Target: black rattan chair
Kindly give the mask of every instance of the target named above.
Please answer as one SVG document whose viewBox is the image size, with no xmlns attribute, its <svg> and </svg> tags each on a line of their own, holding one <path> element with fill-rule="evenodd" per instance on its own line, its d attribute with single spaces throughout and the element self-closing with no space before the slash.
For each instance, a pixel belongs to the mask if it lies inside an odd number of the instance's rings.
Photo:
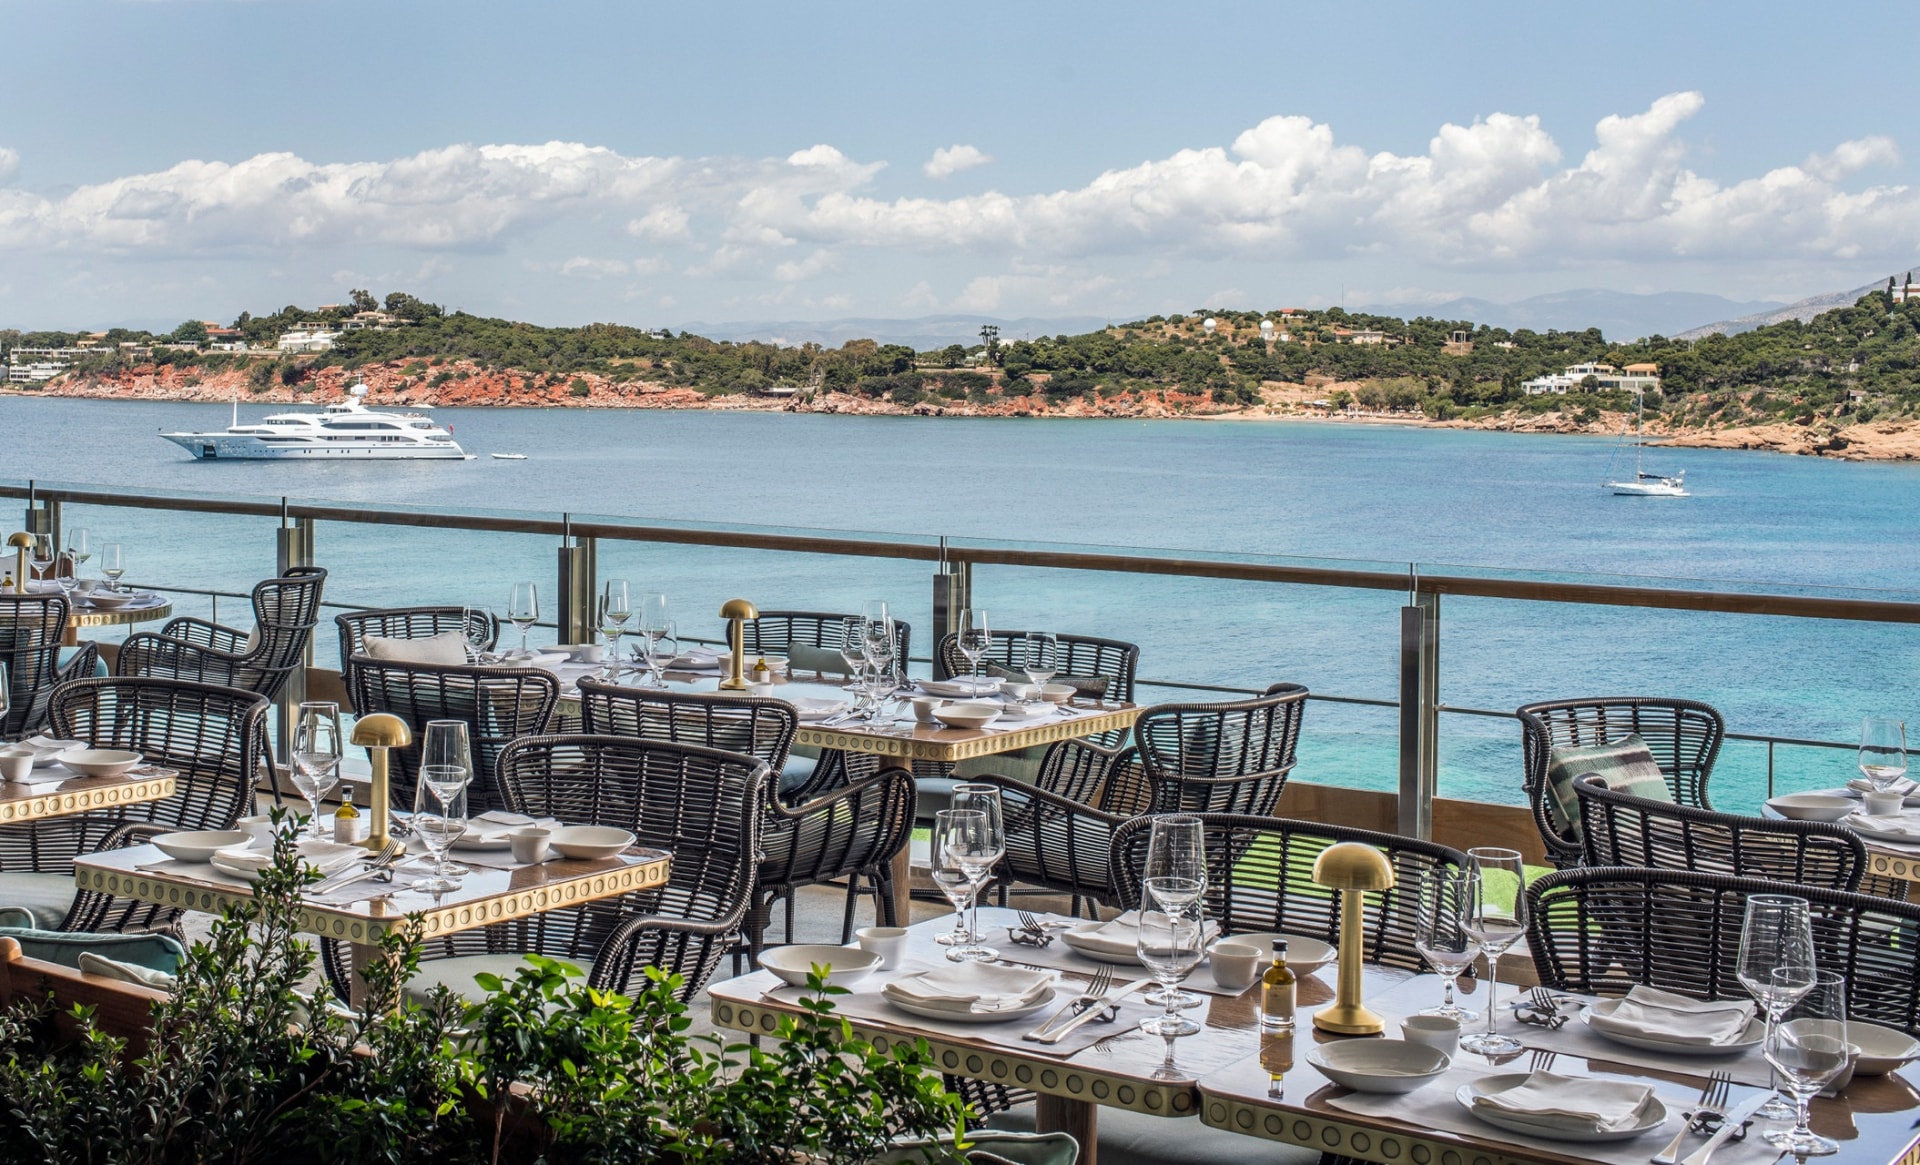
<svg viewBox="0 0 1920 1165">
<path fill-rule="evenodd" d="M 1540 981 L 1551 989 L 1616 997 L 1641 983 L 1703 999 L 1749 997 L 1738 980 L 1738 952 L 1747 896 L 1759 893 L 1788 893 L 1804 898 L 1810 903 L 1817 965 L 1847 978 L 1849 1017 L 1896 1027 L 1920 1036 L 1920 904 L 1755 878 L 1738 878 L 1706 873 L 1617 867 L 1589 867 L 1550 873 L 1529 886 L 1528 943 Z"/>
<path fill-rule="evenodd" d="M 438 982 L 473 997 L 475 972 L 512 976 L 526 952 L 589 964 L 587 982 L 598 989 L 631 993 L 644 982 L 644 967 L 656 966 L 684 977 L 677 997 L 688 1002 L 701 992 L 725 955 L 739 946 L 750 904 L 767 774 L 764 764 L 744 754 L 656 740 L 578 734 L 526 737 L 512 742 L 498 758 L 501 783 L 511 811 L 573 823 L 606 825 L 632 831 L 639 845 L 667 850 L 672 856 L 670 881 L 665 886 L 427 940 L 412 992 Z M 346 949 L 328 939 L 321 950 L 334 991 L 347 998 L 350 972 Z"/>
<path fill-rule="evenodd" d="M 1133 703 L 1140 648 L 1134 643 L 1107 638 L 1052 632 L 1057 645 L 1057 674 L 1047 682 L 1073 684 L 1083 695 L 1113 703 Z M 981 665 L 991 674 L 1003 676 L 1026 675 L 1019 657 L 1027 630 L 993 630 Z M 939 642 L 937 656 L 950 675 L 968 675 L 972 665 L 959 649 L 957 634 L 948 632 Z M 1126 742 L 1126 729 L 1085 738 L 1104 747 L 1115 748 Z"/>
<path fill-rule="evenodd" d="M 1836 824 L 1812 821 L 1774 820 L 1682 806 L 1611 790 L 1594 774 L 1583 774 L 1573 781 L 1583 824 L 1583 865 L 1632 866 L 1765 878 L 1849 891 L 1856 890 L 1868 865 L 1867 848 L 1856 834 Z"/>
<path fill-rule="evenodd" d="M 395 806 L 411 810 L 424 725 L 439 718 L 466 722 L 475 771 L 469 794 L 469 811 L 476 814 L 505 806 L 496 773 L 501 752 L 515 738 L 547 732 L 559 700 L 559 680 L 543 668 L 515 667 L 442 666 L 385 661 L 360 655 L 349 658 L 350 697 L 360 715 L 382 712 L 394 714 L 413 728 L 414 744 L 390 753 L 394 765 L 392 792 Z"/>
<path fill-rule="evenodd" d="M 1636 733 L 1644 740 L 1667 781 L 1675 803 L 1698 808 L 1711 808 L 1706 786 L 1725 735 L 1724 718 L 1710 705 L 1691 700 L 1647 697 L 1601 697 L 1534 703 L 1515 710 L 1522 728 L 1524 788 L 1549 859 L 1562 867 L 1577 865 L 1581 857 L 1580 840 L 1557 829 L 1551 815 L 1547 776 L 1553 748 L 1610 744 Z"/>
<path fill-rule="evenodd" d="M 796 671 L 821 671 L 823 667 L 807 667 L 807 663 L 826 664 L 837 658 L 839 649 L 846 645 L 845 621 L 856 616 L 846 613 L 787 610 L 762 611 L 757 618 L 742 623 L 743 649 L 748 656 L 768 654 L 785 656 Z M 876 775 L 884 765 L 879 757 L 828 749 L 815 758 L 791 756 L 785 764 L 777 795 L 789 805 L 800 803 L 855 780 Z M 894 619 L 894 650 L 904 675 L 911 642 L 911 623 Z M 823 666 L 826 672 L 846 674 L 831 666 Z"/>
<path fill-rule="evenodd" d="M 173 928 L 182 910 L 89 892 L 75 894 L 71 861 L 77 856 L 146 841 L 162 832 L 229 829 L 254 806 L 255 777 L 264 758 L 259 751 L 269 707 L 264 697 L 220 686 L 144 678 L 87 678 L 60 685 L 49 703 L 50 728 L 57 735 L 96 747 L 138 751 L 148 762 L 177 772 L 175 793 L 166 799 L 86 814 L 0 827 L 0 904 L 28 905 L 38 920 L 62 931 L 161 930 Z M 57 924 L 51 916 L 63 901 L 70 904 Z"/>
<path fill-rule="evenodd" d="M 1160 704 L 1142 711 L 1134 726 L 1136 774 L 1124 756 L 1105 778 L 1111 784 L 1143 779 L 1151 812 L 1271 814 L 1294 765 L 1308 690 L 1298 684 L 1278 683 L 1253 699 L 1215 703 Z"/>
<path fill-rule="evenodd" d="M 1112 904 L 1117 900 L 1108 864 L 1114 831 L 1126 820 L 1151 809 L 1146 784 L 1138 779 L 1110 781 L 1122 754 L 1081 740 L 1065 740 L 1049 746 L 1033 784 L 996 774 L 982 774 L 970 780 L 999 788 L 1007 847 L 1000 869 L 1001 885 L 1025 884 L 1068 895 L 1070 912 L 1080 912 L 1083 901 Z"/>
<path fill-rule="evenodd" d="M 451 631 L 460 633 L 465 644 L 470 613 L 485 621 L 483 650 L 491 650 L 497 640 L 500 623 L 489 613 L 459 606 L 421 606 L 417 607 L 359 610 L 335 616 L 343 682 L 350 688 L 349 674 L 352 656 L 365 653 L 366 638 L 370 636 L 391 639 L 425 639 Z"/>
<path fill-rule="evenodd" d="M 97 661 L 96 647 L 90 643 L 80 645 L 63 667 L 58 659 L 70 610 L 69 600 L 59 594 L 30 594 L 26 595 L 0 595 L 0 664 L 5 666 L 7 690 L 0 713 L 0 738 L 14 741 L 33 734 L 45 726 L 50 696 L 57 685 L 68 680 L 93 677 Z"/>
<path fill-rule="evenodd" d="M 260 694 L 270 701 L 277 699 L 296 669 L 304 665 L 305 653 L 318 618 L 327 570 L 317 567 L 295 567 L 283 577 L 265 580 L 254 586 L 251 599 L 256 623 L 252 632 L 189 617 L 171 619 L 160 632 L 131 634 L 120 648 L 115 675 L 179 679 L 226 686 Z"/>
</svg>

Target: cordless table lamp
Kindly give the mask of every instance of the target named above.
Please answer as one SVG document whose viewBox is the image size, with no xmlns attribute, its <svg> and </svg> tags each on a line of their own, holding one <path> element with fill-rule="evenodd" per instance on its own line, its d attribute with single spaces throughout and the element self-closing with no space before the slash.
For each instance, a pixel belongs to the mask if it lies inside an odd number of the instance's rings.
<svg viewBox="0 0 1920 1165">
<path fill-rule="evenodd" d="M 1384 1031 L 1384 1020 L 1361 1004 L 1361 979 L 1364 893 L 1394 888 L 1397 880 L 1392 866 L 1380 849 L 1352 841 L 1331 846 L 1318 855 L 1311 877 L 1317 884 L 1339 891 L 1342 897 L 1336 994 L 1334 1002 L 1314 1013 L 1314 1026 L 1320 1030 L 1341 1035 L 1374 1035 Z"/>
<path fill-rule="evenodd" d="M 722 690 L 747 690 L 749 685 L 744 675 L 744 620 L 758 619 L 758 611 L 753 603 L 745 599 L 735 598 L 725 602 L 719 612 L 720 616 L 728 621 L 727 636 L 730 658 L 726 673 L 717 686 Z"/>
<path fill-rule="evenodd" d="M 378 855 L 401 852 L 405 846 L 390 836 L 390 798 L 389 749 L 407 747 L 411 742 L 410 730 L 405 722 L 391 714 L 378 713 L 359 718 L 350 739 L 352 744 L 368 748 L 371 767 L 369 825 L 369 836 L 359 844 Z"/>
</svg>

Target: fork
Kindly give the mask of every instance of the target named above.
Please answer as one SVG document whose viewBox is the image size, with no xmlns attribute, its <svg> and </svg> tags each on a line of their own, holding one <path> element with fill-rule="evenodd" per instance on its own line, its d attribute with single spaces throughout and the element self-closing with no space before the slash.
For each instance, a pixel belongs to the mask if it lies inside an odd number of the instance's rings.
<svg viewBox="0 0 1920 1165">
<path fill-rule="evenodd" d="M 1557 1058 L 1557 1052 L 1543 1049 L 1537 1049 L 1532 1052 L 1529 1063 L 1529 1072 L 1543 1072 L 1550 1071 Z"/>
<path fill-rule="evenodd" d="M 1085 990 L 1070 1001 L 1039 1027 L 1028 1033 L 1024 1038 L 1037 1040 L 1046 1035 L 1064 1020 L 1077 1016 L 1106 997 L 1113 984 L 1114 972 L 1110 965 L 1104 965 L 1095 972 Z"/>
<path fill-rule="evenodd" d="M 1552 993 L 1545 986 L 1536 986 L 1528 993 L 1528 1000 L 1535 1011 L 1550 1017 L 1556 1015 L 1558 1005 Z"/>
<path fill-rule="evenodd" d="M 1678 1165 L 1680 1148 L 1689 1133 L 1701 1134 L 1706 1131 L 1703 1121 L 1723 1118 L 1730 1093 L 1731 1077 L 1725 1070 L 1715 1070 L 1711 1074 L 1695 1107 L 1687 1112 L 1682 1127 L 1667 1146 L 1652 1158 L 1653 1165 Z"/>
</svg>

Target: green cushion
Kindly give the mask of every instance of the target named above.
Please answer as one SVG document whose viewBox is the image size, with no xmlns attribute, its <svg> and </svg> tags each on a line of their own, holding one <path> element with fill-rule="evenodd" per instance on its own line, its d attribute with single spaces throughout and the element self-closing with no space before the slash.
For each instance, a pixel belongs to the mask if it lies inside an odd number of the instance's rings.
<svg viewBox="0 0 1920 1165">
<path fill-rule="evenodd" d="M 1079 1157 L 1079 1146 L 1070 1134 L 983 1130 L 968 1133 L 969 1148 L 962 1157 L 934 1157 L 935 1161 L 962 1160 L 981 1164 L 1007 1162 L 1017 1165 L 1075 1165 Z M 895 1149 L 877 1159 L 879 1165 L 926 1161 L 922 1148 L 939 1148 L 951 1144 L 951 1137 L 930 1140 L 903 1140 L 895 1142 Z"/>
<path fill-rule="evenodd" d="M 787 652 L 790 670 L 808 672 L 850 675 L 850 666 L 844 656 L 837 650 L 796 643 L 788 645 Z"/>
<path fill-rule="evenodd" d="M 519 953 L 463 956 L 423 961 L 417 974 L 407 984 L 404 990 L 407 1000 L 424 1005 L 428 1002 L 434 987 L 445 986 L 457 997 L 471 1003 L 479 1003 L 487 996 L 475 981 L 475 976 L 484 972 L 494 974 L 504 980 L 513 978 L 519 971 L 528 965 Z"/>
<path fill-rule="evenodd" d="M 83 647 L 64 647 L 59 650 L 58 665 L 63 669 L 76 653 L 84 649 Z M 96 677 L 109 677 L 110 672 L 104 660 L 96 656 L 92 674 Z"/>
<path fill-rule="evenodd" d="M 89 951 L 81 951 L 78 957 L 79 968 L 82 972 L 170 992 L 175 986 L 176 976 L 170 973 L 145 967 L 135 963 L 122 961 Z"/>
<path fill-rule="evenodd" d="M 1670 802 L 1672 798 L 1664 776 L 1642 738 L 1636 733 L 1607 744 L 1557 747 L 1550 751 L 1546 780 L 1550 822 L 1563 837 L 1577 841 L 1581 836 L 1579 809 L 1572 783 L 1576 777 L 1590 773 L 1600 774 L 1609 789 Z"/>
<path fill-rule="evenodd" d="M 0 929 L 34 929 L 35 919 L 32 912 L 24 907 L 0 906 Z"/>
<path fill-rule="evenodd" d="M 180 942 L 166 935 L 68 932 L 21 928 L 0 928 L 0 936 L 18 941 L 26 957 L 81 970 L 81 955 L 88 954 L 175 976 L 185 964 L 186 951 Z"/>
<path fill-rule="evenodd" d="M 77 891 L 72 874 L 0 872 L 0 909 L 7 909 L 11 917 L 18 918 L 17 911 L 24 910 L 30 915 L 29 925 L 40 930 L 56 930 L 66 917 Z"/>
</svg>

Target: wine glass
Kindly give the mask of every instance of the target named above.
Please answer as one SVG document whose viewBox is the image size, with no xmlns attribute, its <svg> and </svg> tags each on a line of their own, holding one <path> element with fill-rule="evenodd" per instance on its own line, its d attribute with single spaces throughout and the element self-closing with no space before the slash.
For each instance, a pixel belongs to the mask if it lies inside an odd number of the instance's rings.
<svg viewBox="0 0 1920 1165">
<path fill-rule="evenodd" d="M 625 631 L 625 625 L 632 616 L 628 583 L 625 579 L 611 579 L 604 583 L 598 606 L 599 629 L 608 642 L 608 658 L 604 670 L 604 676 L 610 682 L 617 680 L 620 663 L 619 642 Z"/>
<path fill-rule="evenodd" d="M 462 632 L 470 663 L 482 660 L 490 645 L 493 634 L 493 621 L 491 610 L 484 606 L 467 606 L 462 608 Z"/>
<path fill-rule="evenodd" d="M 1765 1011 L 1769 1033 L 1789 1007 L 1814 986 L 1816 966 L 1808 901 L 1795 895 L 1756 894 L 1747 898 L 1738 954 L 1738 979 Z M 1789 1120 L 1797 1114 L 1783 1098 L 1776 1096 L 1758 1111 L 1768 1119 Z"/>
<path fill-rule="evenodd" d="M 75 575 L 77 578 L 80 567 L 92 557 L 89 542 L 89 530 L 85 527 L 75 527 L 68 534 L 66 549 L 73 559 Z"/>
<path fill-rule="evenodd" d="M 32 546 L 29 549 L 29 562 L 36 580 L 44 581 L 46 570 L 53 565 L 55 560 L 53 542 L 50 536 L 45 534 L 32 534 Z"/>
<path fill-rule="evenodd" d="M 292 752 L 294 785 L 308 801 L 312 811 L 311 827 L 316 837 L 323 836 L 321 825 L 321 803 L 338 784 L 343 742 L 337 703 L 313 701 L 299 703 Z"/>
<path fill-rule="evenodd" d="M 110 580 L 109 590 L 117 593 L 119 589 L 119 581 L 125 571 L 123 545 L 119 542 L 108 542 L 103 544 L 101 552 L 102 562 L 101 573 Z"/>
<path fill-rule="evenodd" d="M 856 707 L 865 710 L 868 692 L 865 682 L 867 662 L 866 620 L 860 616 L 849 616 L 842 621 L 841 642 L 838 651 L 847 666 L 850 681 L 845 687 L 855 692 Z"/>
<path fill-rule="evenodd" d="M 1511 849 L 1480 847 L 1467 850 L 1473 869 L 1473 886 L 1466 923 L 1467 934 L 1478 942 L 1488 961 L 1489 973 L 1486 1031 L 1460 1039 L 1460 1048 L 1491 1057 L 1516 1053 L 1524 1047 L 1518 1039 L 1496 1033 L 1498 959 L 1524 934 L 1526 919 L 1525 877 L 1521 854 Z"/>
<path fill-rule="evenodd" d="M 1445 985 L 1443 1003 L 1418 1014 L 1451 1018 L 1463 1024 L 1478 1017 L 1478 1012 L 1457 1005 L 1455 994 L 1457 977 L 1475 962 L 1481 945 L 1469 932 L 1470 906 L 1473 896 L 1473 875 L 1468 871 L 1436 869 L 1426 873 L 1420 888 L 1416 914 L 1415 946 L 1418 953 L 1442 976 Z"/>
<path fill-rule="evenodd" d="M 1038 690 L 1058 672 L 1058 651 L 1056 637 L 1048 633 L 1030 632 L 1023 639 L 1022 663 L 1030 682 L 1035 688 L 1034 694 L 1022 700 L 1022 704 L 1032 704 L 1038 702 Z"/>
<path fill-rule="evenodd" d="M 1839 1146 L 1834 1140 L 1814 1133 L 1809 1126 L 1809 1100 L 1845 1069 L 1849 1056 L 1844 976 L 1832 971 L 1818 971 L 1804 988 L 1791 971 L 1774 971 L 1773 979 L 1780 981 L 1783 990 L 1800 990 L 1800 995 L 1769 1028 L 1764 1045 L 1765 1057 L 1792 1094 L 1794 1128 L 1770 1130 L 1763 1135 L 1767 1142 L 1800 1158 L 1835 1154 Z"/>
<path fill-rule="evenodd" d="M 507 617 L 520 633 L 520 656 L 524 657 L 530 654 L 527 643 L 528 633 L 540 618 L 540 608 L 536 583 L 529 581 L 513 583 L 510 593 Z"/>
<path fill-rule="evenodd" d="M 667 595 L 658 592 L 642 594 L 635 608 L 638 613 L 637 629 L 642 638 L 645 651 L 644 663 L 648 672 L 647 686 L 661 688 L 666 687 L 663 672 L 664 664 L 671 661 L 671 655 L 665 660 L 660 659 L 660 648 L 663 641 L 671 636 L 673 627 L 668 610 Z"/>
<path fill-rule="evenodd" d="M 973 690 L 977 693 L 983 661 L 991 645 L 991 634 L 987 610 L 978 608 L 968 608 L 961 611 L 956 639 L 956 645 L 968 662 L 970 675 L 975 679 Z"/>
<path fill-rule="evenodd" d="M 1200 887 L 1190 878 L 1153 878 L 1144 882 L 1151 905 L 1142 904 L 1135 948 L 1139 960 L 1158 983 L 1167 1008 L 1162 1014 L 1143 1021 L 1140 1029 L 1168 1040 L 1166 1070 L 1172 1067 L 1174 1039 L 1201 1031 L 1199 1023 L 1180 1014 L 1175 1002 L 1179 994 L 1177 987 L 1202 960 L 1202 915 L 1199 907 Z M 1163 895 L 1173 900 L 1185 899 L 1190 905 L 1170 910 L 1157 906 Z"/>
<path fill-rule="evenodd" d="M 1888 717 L 1866 717 L 1863 722 L 1858 763 L 1860 769 L 1875 791 L 1888 792 L 1907 771 L 1904 720 Z"/>
<path fill-rule="evenodd" d="M 1188 814 L 1160 814 L 1152 818 L 1147 854 L 1142 876 L 1144 886 L 1157 887 L 1161 895 L 1177 895 L 1173 897 L 1149 896 L 1162 910 L 1183 910 L 1203 898 L 1207 882 L 1203 823 L 1199 817 Z M 1205 1001 L 1193 993 L 1176 989 L 1173 1007 L 1182 1010 L 1199 1006 Z M 1145 1003 L 1159 1005 L 1166 1003 L 1160 989 L 1142 997 Z M 1191 896 L 1177 897 L 1191 886 Z"/>
<path fill-rule="evenodd" d="M 426 848 L 435 865 L 431 876 L 414 884 L 412 890 L 438 895 L 459 888 L 460 883 L 450 878 L 446 859 L 448 849 L 467 829 L 467 773 L 454 766 L 423 766 L 420 779 L 415 788 L 414 811 L 408 823 Z"/>
<path fill-rule="evenodd" d="M 896 690 L 894 681 L 895 629 L 891 619 L 883 618 L 877 621 L 870 619 L 864 624 L 864 641 L 865 655 L 870 671 L 870 684 L 874 702 L 874 712 L 876 716 L 882 711 Z"/>
<path fill-rule="evenodd" d="M 971 961 L 975 956 L 967 952 L 986 949 L 971 946 L 972 936 L 968 926 L 967 909 L 972 900 L 976 883 L 974 869 L 989 851 L 986 814 L 978 810 L 943 810 L 936 812 L 930 847 L 930 871 L 932 879 L 956 909 L 955 941 L 946 956 L 953 961 Z"/>
<path fill-rule="evenodd" d="M 999 787 L 991 784 L 969 782 L 955 785 L 950 794 L 949 807 L 956 810 L 981 812 L 986 818 L 985 830 L 988 848 L 993 851 L 995 863 L 1004 855 L 1006 847 L 1002 804 Z M 978 888 L 969 908 L 969 918 L 963 946 L 979 949 L 982 933 L 978 923 Z M 954 935 L 941 935 L 934 940 L 942 945 L 953 945 Z M 992 862 L 988 862 L 982 881 L 982 889 L 991 876 Z"/>
<path fill-rule="evenodd" d="M 56 557 L 55 582 L 62 595 L 71 603 L 74 588 L 78 580 L 78 567 L 71 551 L 61 551 Z"/>
</svg>

